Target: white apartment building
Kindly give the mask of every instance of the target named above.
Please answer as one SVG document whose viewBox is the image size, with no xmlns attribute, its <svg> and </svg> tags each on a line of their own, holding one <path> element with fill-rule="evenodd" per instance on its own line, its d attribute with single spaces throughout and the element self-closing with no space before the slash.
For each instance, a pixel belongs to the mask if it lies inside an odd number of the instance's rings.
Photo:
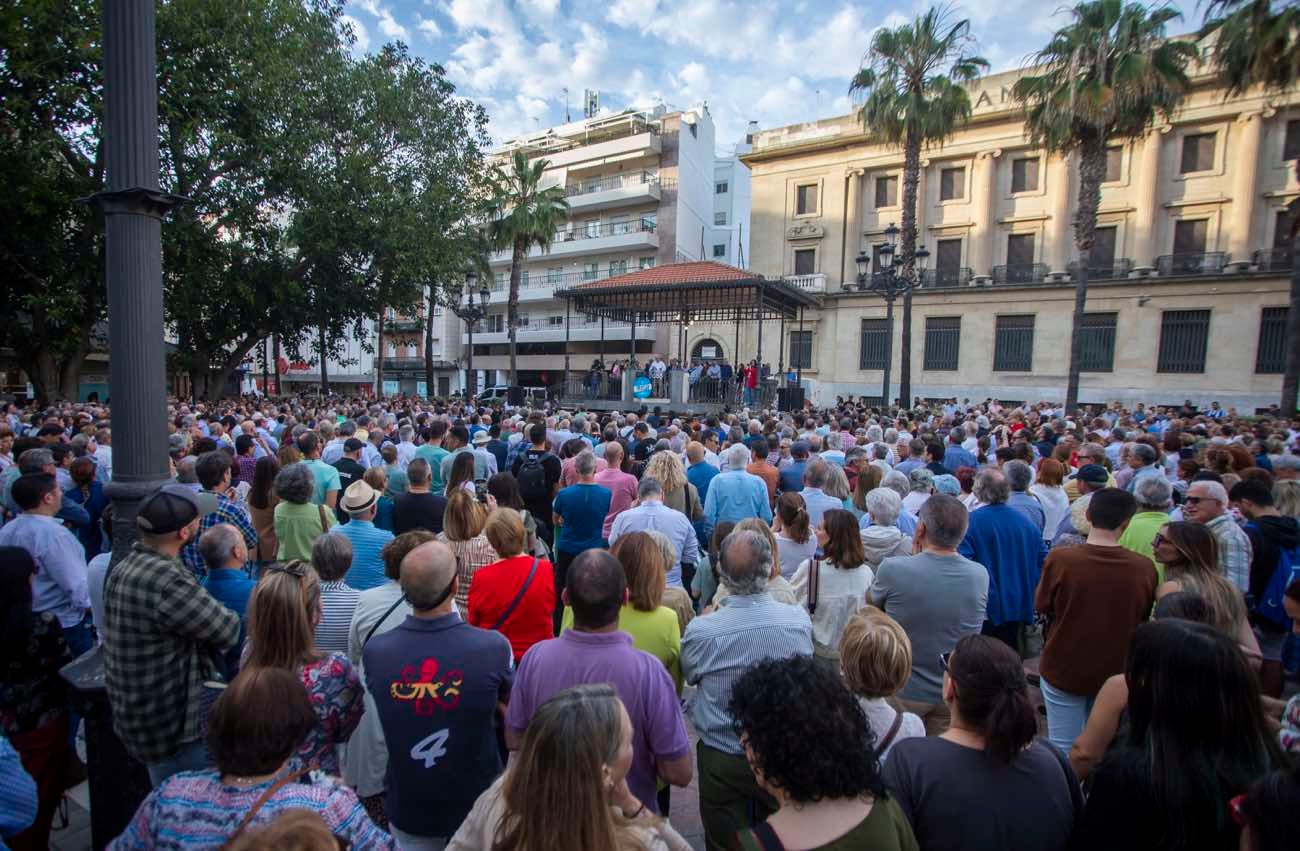
<svg viewBox="0 0 1300 851">
<path fill-rule="evenodd" d="M 751 122 L 744 139 L 736 145 L 733 154 L 714 158 L 714 195 L 712 236 L 706 258 L 743 268 L 749 259 L 751 180 L 750 168 L 738 158 L 752 151 L 752 135 L 757 129 L 756 122 Z"/>
<path fill-rule="evenodd" d="M 566 313 L 566 302 L 554 297 L 555 291 L 646 267 L 681 260 L 709 259 L 719 232 L 729 232 L 733 215 L 748 218 L 748 169 L 732 160 L 732 168 L 743 174 L 745 205 L 726 207 L 727 226 L 714 226 L 718 201 L 714 125 L 706 105 L 683 110 L 624 111 L 591 117 L 507 141 L 494 155 L 503 159 L 522 149 L 533 160 L 546 160 L 545 183 L 564 187 L 571 212 L 546 253 L 535 248 L 529 253 L 521 281 L 517 337 L 519 382 L 527 387 L 558 383 L 564 377 L 566 337 L 571 370 L 585 370 L 602 352 L 605 360 L 626 359 L 635 350 L 639 361 L 655 351 L 676 356 L 674 330 L 646 324 L 592 320 Z M 488 314 L 475 333 L 473 360 L 479 387 L 508 381 L 509 349 L 506 318 L 511 252 L 499 251 L 490 258 L 494 275 Z M 459 336 L 463 347 L 470 344 L 462 322 Z"/>
</svg>

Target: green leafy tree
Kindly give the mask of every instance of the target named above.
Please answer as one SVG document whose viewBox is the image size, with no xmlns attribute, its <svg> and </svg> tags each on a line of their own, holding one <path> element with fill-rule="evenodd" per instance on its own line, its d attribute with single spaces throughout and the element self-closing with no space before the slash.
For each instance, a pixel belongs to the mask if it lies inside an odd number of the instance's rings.
<svg viewBox="0 0 1300 851">
<path fill-rule="evenodd" d="M 102 85 L 98 63 L 99 4 L 88 0 L 65 0 L 61 2 L 0 3 L 0 167 L 0 260 L 6 271 L 0 289 L 0 347 L 11 350 L 17 366 L 26 373 L 39 399 L 76 398 L 84 356 L 101 340 L 106 301 L 103 273 L 103 218 L 91 206 L 74 202 L 102 189 L 105 163 L 99 130 L 103 113 L 96 93 Z"/>
<path fill-rule="evenodd" d="M 1073 226 L 1078 258 L 1074 268 L 1075 296 L 1065 408 L 1074 411 L 1078 401 L 1082 331 L 1088 284 L 1089 253 L 1094 243 L 1108 146 L 1113 141 L 1141 138 L 1157 115 L 1170 116 L 1190 84 L 1185 68 L 1198 54 L 1192 41 L 1166 39 L 1166 25 L 1181 18 L 1181 13 L 1170 7 L 1151 8 L 1121 0 L 1097 0 L 1078 4 L 1071 11 L 1071 22 L 1057 31 L 1037 55 L 1035 72 L 1018 79 L 1012 92 L 1025 107 L 1027 129 L 1032 140 L 1053 152 L 1078 154 L 1079 196 Z"/>
<path fill-rule="evenodd" d="M 851 80 L 850 92 L 863 98 L 859 114 L 867 131 L 886 143 L 904 149 L 902 212 L 899 259 L 904 277 L 915 284 L 915 254 L 917 246 L 917 201 L 922 147 L 941 144 L 970 119 L 971 105 L 966 86 L 988 68 L 988 61 L 970 52 L 973 47 L 968 20 L 954 20 L 947 7 L 934 7 L 907 24 L 877 31 L 861 68 Z M 899 396 L 905 405 L 911 400 L 911 352 L 912 292 L 910 287 L 904 296 Z"/>
<path fill-rule="evenodd" d="M 569 206 L 562 186 L 543 187 L 542 181 L 543 174 L 549 163 L 543 158 L 530 163 L 524 153 L 516 151 L 506 168 L 497 167 L 492 171 L 490 195 L 486 207 L 490 238 L 495 247 L 511 250 L 511 267 L 507 309 L 507 317 L 510 353 L 510 384 L 517 385 L 517 307 L 523 264 L 530 249 L 536 245 L 544 252 L 549 250 L 555 234 L 567 218 Z"/>
<path fill-rule="evenodd" d="M 1211 50 L 1211 60 L 1233 94 L 1242 94 L 1257 86 L 1276 91 L 1291 87 L 1300 75 L 1300 4 L 1293 0 L 1212 0 L 1207 7 L 1202 35 L 1214 34 Z M 1300 258 L 1300 203 L 1292 202 L 1292 266 L 1289 308 L 1285 335 L 1288 342 L 1281 397 L 1281 408 L 1284 413 L 1295 412 L 1300 391 L 1300 263 L 1294 258 Z M 1300 160 L 1296 160 L 1296 174 L 1300 177 Z"/>
</svg>

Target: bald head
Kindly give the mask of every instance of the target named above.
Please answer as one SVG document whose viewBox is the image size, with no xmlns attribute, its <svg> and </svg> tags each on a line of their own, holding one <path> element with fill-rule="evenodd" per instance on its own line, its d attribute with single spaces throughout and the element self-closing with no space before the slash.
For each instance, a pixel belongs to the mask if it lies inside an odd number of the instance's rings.
<svg viewBox="0 0 1300 851">
<path fill-rule="evenodd" d="M 617 622 L 621 608 L 627 597 L 627 585 L 626 576 L 620 562 L 606 550 L 589 549 L 578 556 L 570 566 L 567 579 L 567 586 L 564 592 L 566 600 L 573 609 L 575 628 L 580 631 L 589 631 L 601 629 Z"/>
<path fill-rule="evenodd" d="M 699 442 L 692 441 L 686 445 L 686 455 L 688 460 L 692 465 L 704 460 L 705 454 L 705 447 Z"/>
<path fill-rule="evenodd" d="M 454 605 L 454 589 L 456 578 L 456 558 L 451 549 L 440 541 L 429 541 L 410 551 L 401 562 L 400 583 L 403 593 L 415 612 L 420 613 L 448 610 Z"/>
</svg>

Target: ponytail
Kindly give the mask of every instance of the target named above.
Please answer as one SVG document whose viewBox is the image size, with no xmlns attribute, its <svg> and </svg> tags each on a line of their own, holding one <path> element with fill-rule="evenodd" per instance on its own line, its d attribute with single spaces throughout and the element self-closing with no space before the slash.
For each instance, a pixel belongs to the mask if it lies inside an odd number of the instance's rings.
<svg viewBox="0 0 1300 851">
<path fill-rule="evenodd" d="M 990 714 L 986 722 L 985 737 L 985 752 L 1000 762 L 1008 764 L 1026 747 L 1031 743 L 1037 733 L 1037 722 L 1034 709 L 1025 688 L 1002 688 L 994 695 Z"/>
<path fill-rule="evenodd" d="M 779 498 L 777 508 L 782 524 L 783 530 L 790 539 L 800 544 L 805 544 L 809 539 L 811 533 L 809 516 L 806 510 L 803 498 L 798 493 L 785 493 Z"/>
<path fill-rule="evenodd" d="M 1009 764 L 1037 735 L 1037 717 L 1027 691 L 1027 683 L 1020 657 L 1004 643 L 992 637 L 977 634 L 966 636 L 959 640 L 950 657 L 948 672 L 956 687 L 957 710 L 964 721 L 985 737 L 985 753 L 1002 763 Z"/>
</svg>

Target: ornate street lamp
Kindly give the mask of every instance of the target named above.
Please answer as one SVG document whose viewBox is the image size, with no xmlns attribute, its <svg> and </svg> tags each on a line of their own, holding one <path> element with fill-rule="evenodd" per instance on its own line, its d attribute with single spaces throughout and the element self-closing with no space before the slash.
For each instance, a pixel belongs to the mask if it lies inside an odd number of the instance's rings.
<svg viewBox="0 0 1300 851">
<path fill-rule="evenodd" d="M 478 278 L 476 270 L 472 267 L 467 269 L 464 291 L 465 300 L 464 304 L 456 303 L 451 306 L 452 312 L 466 323 L 468 338 L 466 389 L 465 395 L 467 399 L 475 394 L 473 362 L 473 335 L 476 324 L 485 317 L 487 305 L 490 299 L 490 293 L 486 280 L 478 291 L 478 303 L 475 303 L 474 291 Z"/>
<path fill-rule="evenodd" d="M 902 266 L 897 260 L 895 246 L 899 230 L 892 222 L 884 231 L 885 241 L 877 245 L 877 271 L 869 273 L 870 259 L 864 250 L 855 259 L 857 270 L 856 283 L 858 292 L 870 292 L 883 298 L 887 304 L 886 327 L 886 346 L 882 396 L 882 408 L 888 408 L 891 388 L 892 340 L 894 321 L 894 302 L 916 286 L 915 281 L 904 274 Z M 914 274 L 918 280 L 923 277 L 929 253 L 922 245 L 916 249 Z"/>
</svg>

